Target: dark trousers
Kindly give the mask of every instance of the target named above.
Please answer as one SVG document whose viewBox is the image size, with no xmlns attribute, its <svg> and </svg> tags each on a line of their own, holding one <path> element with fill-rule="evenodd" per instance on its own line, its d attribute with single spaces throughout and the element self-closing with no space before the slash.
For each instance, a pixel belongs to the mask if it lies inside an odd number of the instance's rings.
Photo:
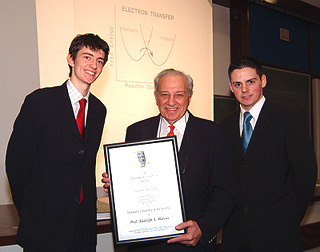
<svg viewBox="0 0 320 252">
<path fill-rule="evenodd" d="M 85 224 L 85 210 L 83 204 L 82 204 L 80 205 L 79 206 L 79 210 L 77 218 L 76 226 L 76 230 L 75 232 L 73 241 L 71 246 L 69 250 L 65 251 L 54 251 L 57 252 L 96 252 L 96 244 L 90 244 L 88 243 L 86 234 L 85 229 L 86 229 Z M 41 249 L 36 249 L 32 248 L 24 247 L 23 252 L 45 252 Z M 50 249 L 49 245 L 48 243 L 48 249 Z"/>
<path fill-rule="evenodd" d="M 70 251 L 67 252 L 96 252 L 96 244 L 89 244 L 88 241 L 85 230 L 86 230 L 85 221 L 85 212 L 84 205 L 82 204 L 79 205 L 80 210 L 78 214 L 77 222 L 76 227 L 76 236 L 74 246 L 73 245 Z"/>
<path fill-rule="evenodd" d="M 239 247 L 237 252 L 252 252 L 251 246 L 247 241 L 243 241 L 240 245 L 240 247 Z"/>
<path fill-rule="evenodd" d="M 243 229 L 244 229 L 242 234 L 241 243 L 239 247 L 237 252 L 252 252 L 251 243 L 250 245 L 248 234 L 246 224 Z"/>
<path fill-rule="evenodd" d="M 242 238 L 241 243 L 239 247 L 237 252 L 252 252 L 251 244 L 250 243 L 248 238 L 247 233 L 244 233 Z"/>
</svg>

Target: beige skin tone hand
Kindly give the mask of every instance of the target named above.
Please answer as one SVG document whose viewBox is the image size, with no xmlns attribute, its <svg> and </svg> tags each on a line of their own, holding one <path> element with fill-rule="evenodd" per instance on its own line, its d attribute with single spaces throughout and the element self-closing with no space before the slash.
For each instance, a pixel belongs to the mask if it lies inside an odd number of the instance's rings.
<svg viewBox="0 0 320 252">
<path fill-rule="evenodd" d="M 106 192 L 110 191 L 108 189 L 110 185 L 110 179 L 105 171 L 102 175 L 102 177 L 101 182 L 104 183 L 103 188 L 104 186 L 104 191 Z"/>
<path fill-rule="evenodd" d="M 167 241 L 169 243 L 174 243 L 178 242 L 185 245 L 190 246 L 196 246 L 198 242 L 201 238 L 202 237 L 202 233 L 198 225 L 195 221 L 191 220 L 189 220 L 189 221 L 181 223 L 175 227 L 177 230 L 182 230 L 186 228 L 187 229 L 187 233 L 183 235 L 173 238 Z"/>
</svg>

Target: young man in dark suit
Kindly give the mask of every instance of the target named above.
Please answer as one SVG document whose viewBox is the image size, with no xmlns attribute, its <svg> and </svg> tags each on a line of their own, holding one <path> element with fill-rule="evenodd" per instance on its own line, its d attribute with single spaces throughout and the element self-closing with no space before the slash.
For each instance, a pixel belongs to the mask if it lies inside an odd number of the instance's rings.
<svg viewBox="0 0 320 252">
<path fill-rule="evenodd" d="M 193 81 L 190 76 L 173 69 L 168 69 L 159 73 L 154 80 L 155 86 L 154 94 L 160 114 L 136 123 L 127 128 L 126 141 L 136 141 L 167 136 L 170 131 L 170 127 L 174 126 L 173 132 L 177 139 L 179 149 L 178 155 L 181 178 L 187 221 L 176 226 L 177 230 L 188 229 L 186 234 L 167 241 L 137 244 L 129 247 L 129 251 L 151 251 L 155 252 L 182 251 L 215 251 L 217 233 L 229 216 L 236 202 L 236 192 L 232 157 L 230 157 L 231 149 L 230 140 L 226 132 L 213 122 L 193 116 L 188 110 L 193 92 Z M 106 188 L 109 184 L 105 173 L 102 182 L 106 183 Z"/>
<path fill-rule="evenodd" d="M 240 104 L 240 108 L 224 120 L 221 125 L 232 134 L 236 174 L 240 192 L 239 203 L 232 213 L 223 231 L 223 237 L 222 252 L 289 252 L 302 251 L 300 232 L 300 223 L 303 218 L 314 189 L 316 179 L 317 167 L 313 148 L 306 129 L 297 113 L 272 103 L 263 97 L 263 89 L 267 83 L 267 78 L 262 72 L 262 67 L 259 61 L 251 57 L 244 56 L 235 61 L 229 68 L 230 89 Z"/>
<path fill-rule="evenodd" d="M 20 217 L 20 222 L 17 234 L 17 241 L 23 247 L 25 252 L 55 252 L 64 251 L 77 252 L 81 251 L 85 252 L 96 251 L 96 185 L 95 172 L 96 156 L 100 142 L 106 114 L 106 108 L 89 90 L 92 83 L 99 77 L 108 58 L 109 48 L 108 44 L 98 36 L 93 34 L 76 35 L 70 46 L 67 61 L 70 68 L 70 79 L 60 86 L 48 88 L 38 89 L 26 97 L 19 114 L 15 121 L 13 131 L 8 144 L 6 158 L 6 170 L 12 194 L 13 200 Z"/>
</svg>

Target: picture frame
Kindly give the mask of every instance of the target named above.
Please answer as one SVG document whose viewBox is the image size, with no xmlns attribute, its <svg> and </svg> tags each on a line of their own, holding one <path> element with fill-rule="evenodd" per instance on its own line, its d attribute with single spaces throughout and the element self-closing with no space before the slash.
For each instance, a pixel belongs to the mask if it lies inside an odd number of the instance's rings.
<svg viewBox="0 0 320 252">
<path fill-rule="evenodd" d="M 177 155 L 177 149 L 176 136 L 167 137 L 134 142 L 109 144 L 104 145 L 104 150 L 107 172 L 110 179 L 109 197 L 114 239 L 116 245 L 153 240 L 166 239 L 185 234 L 187 230 L 176 230 L 175 226 L 186 221 L 182 190 L 181 186 L 179 165 Z"/>
</svg>

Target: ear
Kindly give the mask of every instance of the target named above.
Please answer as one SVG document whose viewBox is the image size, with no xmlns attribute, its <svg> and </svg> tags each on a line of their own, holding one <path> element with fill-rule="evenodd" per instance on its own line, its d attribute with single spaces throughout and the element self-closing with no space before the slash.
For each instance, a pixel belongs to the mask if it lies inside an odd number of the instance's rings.
<svg viewBox="0 0 320 252">
<path fill-rule="evenodd" d="M 263 74 L 261 78 L 262 86 L 263 89 L 267 84 L 267 78 L 265 74 Z"/>
<path fill-rule="evenodd" d="M 154 91 L 154 95 L 156 103 L 157 107 L 158 105 L 158 101 L 156 93 L 156 91 Z"/>
<path fill-rule="evenodd" d="M 68 54 L 66 59 L 67 59 L 68 66 L 69 65 L 72 67 L 74 67 L 74 61 L 71 55 L 72 54 Z"/>
<path fill-rule="evenodd" d="M 229 87 L 231 92 L 233 93 L 234 92 L 233 87 L 230 81 L 229 82 Z"/>
</svg>

